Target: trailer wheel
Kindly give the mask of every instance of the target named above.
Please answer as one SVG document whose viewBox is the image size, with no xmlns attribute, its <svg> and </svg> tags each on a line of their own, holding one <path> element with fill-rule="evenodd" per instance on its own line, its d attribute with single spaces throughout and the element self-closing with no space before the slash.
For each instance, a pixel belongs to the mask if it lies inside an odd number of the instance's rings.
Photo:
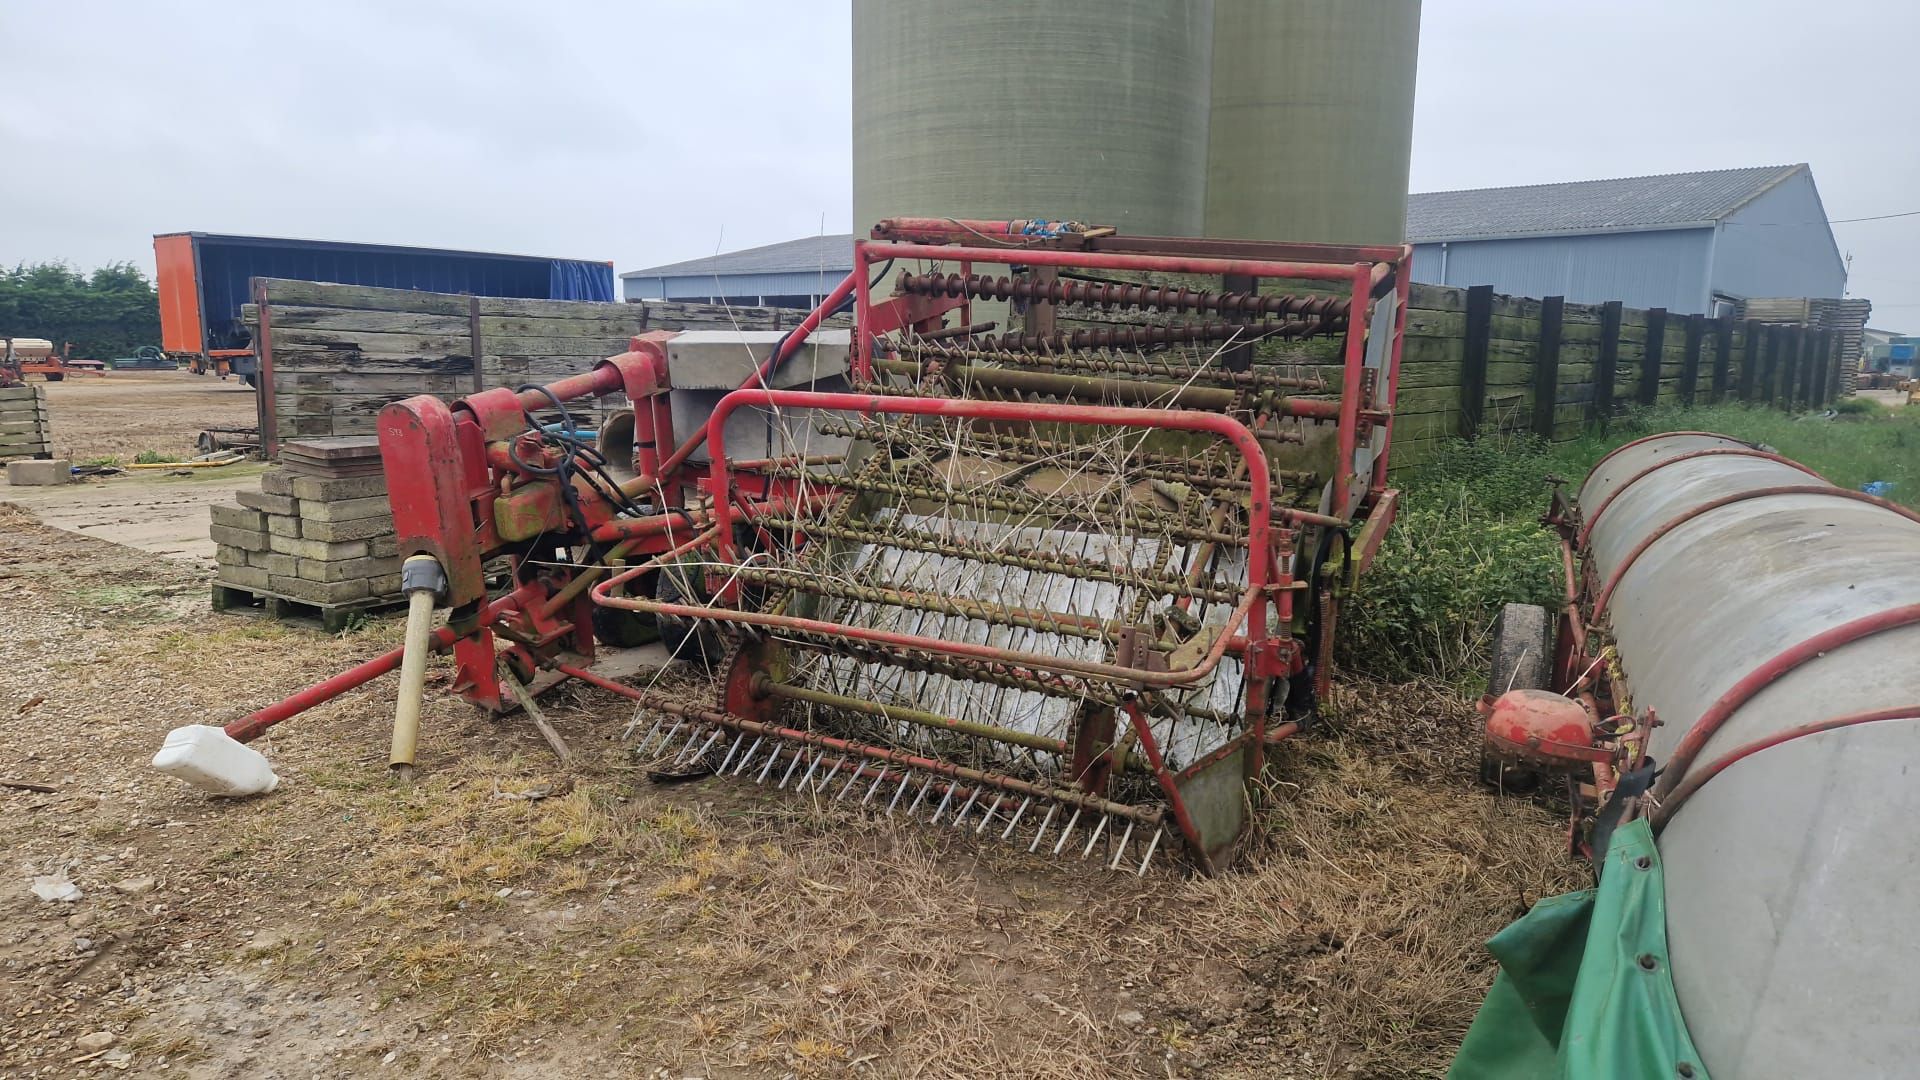
<svg viewBox="0 0 1920 1080">
<path fill-rule="evenodd" d="M 1487 694 L 1496 698 L 1510 690 L 1520 689 L 1549 690 L 1553 656 L 1552 623 L 1545 608 L 1537 605 L 1510 603 L 1505 605 L 1495 624 L 1491 646 L 1492 657 Z M 1504 792 L 1527 795 L 1538 788 L 1541 778 L 1537 772 L 1503 761 L 1483 748 L 1479 768 L 1481 782 Z"/>
</svg>

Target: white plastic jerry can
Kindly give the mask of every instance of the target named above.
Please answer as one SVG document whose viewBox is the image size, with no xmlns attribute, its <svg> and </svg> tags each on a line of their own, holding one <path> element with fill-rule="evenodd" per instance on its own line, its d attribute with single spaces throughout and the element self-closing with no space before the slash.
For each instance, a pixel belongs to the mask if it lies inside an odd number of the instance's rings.
<svg viewBox="0 0 1920 1080">
<path fill-rule="evenodd" d="M 189 725 L 171 730 L 152 762 L 155 769 L 183 780 L 201 791 L 220 796 L 246 796 L 272 791 L 280 780 L 263 755 L 228 735 L 219 726 Z"/>
</svg>

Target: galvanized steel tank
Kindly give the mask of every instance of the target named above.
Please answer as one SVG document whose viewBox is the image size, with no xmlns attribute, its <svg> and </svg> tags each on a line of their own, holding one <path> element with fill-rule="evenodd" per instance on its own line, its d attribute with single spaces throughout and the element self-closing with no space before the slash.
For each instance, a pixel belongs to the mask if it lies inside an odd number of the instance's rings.
<svg viewBox="0 0 1920 1080">
<path fill-rule="evenodd" d="M 1419 0 L 1286 0 L 1216 0 L 1205 225 L 1208 236 L 1332 243 L 1398 244 L 1404 237 L 1420 13 Z"/>
<path fill-rule="evenodd" d="M 997 219 L 1070 218 L 1115 226 L 1134 235 L 1199 235 L 1203 223 L 1214 0 L 992 0 L 855 0 L 853 12 L 854 222 L 859 234 L 884 217 L 910 215 Z"/>
<path fill-rule="evenodd" d="M 1920 1066 L 1920 946 L 1911 923 L 1920 906 L 1920 721 L 1894 720 L 1804 736 L 1749 756 L 1716 777 L 1675 812 L 1661 836 L 1672 974 L 1693 1040 L 1716 1078 L 1911 1077 Z M 1866 616 L 1920 603 L 1920 524 L 1888 508 L 1855 499 L 1797 468 L 1723 436 L 1682 432 L 1632 443 L 1598 465 L 1579 493 L 1597 582 L 1607 582 L 1650 533 L 1708 502 L 1759 489 L 1813 485 L 1830 490 L 1746 498 L 1698 513 L 1650 543 L 1620 575 L 1606 610 L 1636 708 L 1653 707 L 1664 724 L 1652 737 L 1653 756 L 1665 763 L 1692 723 L 1735 683 L 1793 645 Z M 1740 705 L 1697 758 L 1695 768 L 1760 737 L 1804 724 L 1869 710 L 1920 705 L 1920 625 L 1910 623 L 1839 645 L 1784 674 Z"/>
</svg>

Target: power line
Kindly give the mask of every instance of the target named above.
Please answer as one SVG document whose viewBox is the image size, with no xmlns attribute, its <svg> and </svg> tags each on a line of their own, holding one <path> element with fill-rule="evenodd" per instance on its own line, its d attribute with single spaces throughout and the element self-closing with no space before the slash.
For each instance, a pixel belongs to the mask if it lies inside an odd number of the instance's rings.
<svg viewBox="0 0 1920 1080">
<path fill-rule="evenodd" d="M 1828 219 L 1797 222 L 1749 222 L 1725 221 L 1721 224 L 1743 227 L 1786 227 L 1809 226 L 1817 224 L 1841 224 L 1877 221 L 1920 216 L 1920 210 L 1843 219 Z"/>
</svg>

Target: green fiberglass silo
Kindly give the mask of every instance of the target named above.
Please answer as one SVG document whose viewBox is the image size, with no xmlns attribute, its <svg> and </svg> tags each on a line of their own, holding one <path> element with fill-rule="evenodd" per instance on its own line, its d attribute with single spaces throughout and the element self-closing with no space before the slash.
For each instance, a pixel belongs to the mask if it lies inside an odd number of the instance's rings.
<svg viewBox="0 0 1920 1080">
<path fill-rule="evenodd" d="M 1419 0 L 1215 0 L 1212 81 L 1204 231 L 1209 236 L 1330 243 L 1399 243 L 1404 231 L 1420 9 Z"/>
<path fill-rule="evenodd" d="M 855 0 L 853 14 L 854 226 L 860 236 L 879 218 L 904 215 L 982 218 L 1064 218 L 1113 225 L 1130 234 L 1199 235 L 1204 221 L 1214 2 L 1205 0 Z"/>
</svg>

